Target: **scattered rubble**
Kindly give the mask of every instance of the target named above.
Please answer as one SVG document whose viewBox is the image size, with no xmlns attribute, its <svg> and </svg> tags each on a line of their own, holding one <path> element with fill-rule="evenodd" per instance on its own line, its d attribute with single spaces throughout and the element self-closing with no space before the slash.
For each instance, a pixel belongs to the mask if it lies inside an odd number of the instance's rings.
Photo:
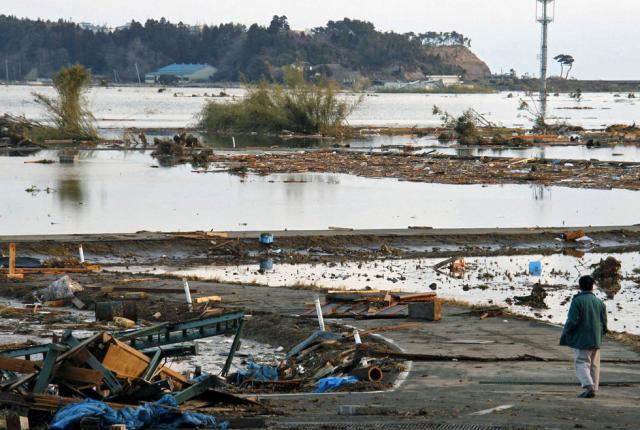
<svg viewBox="0 0 640 430">
<path fill-rule="evenodd" d="M 0 148 L 7 148 L 24 150 L 39 149 L 42 147 L 33 142 L 24 135 L 25 131 L 33 127 L 35 123 L 25 118 L 5 114 L 0 117 Z"/>
<path fill-rule="evenodd" d="M 387 344 L 370 337 L 376 330 L 364 332 L 343 333 L 324 331 L 317 331 L 290 350 L 285 359 L 273 366 L 258 365 L 252 362 L 249 363 L 246 370 L 242 370 L 231 376 L 239 387 L 250 388 L 254 391 L 312 391 L 321 392 L 337 389 L 345 382 L 351 383 L 360 382 L 357 387 L 347 387 L 351 391 L 363 391 L 388 387 L 402 369 L 401 361 L 385 357 L 381 354 L 374 358 L 368 356 L 361 347 L 367 344 L 379 351 L 392 351 Z"/>
<path fill-rule="evenodd" d="M 326 302 L 321 308 L 323 317 L 342 318 L 415 318 L 433 321 L 438 321 L 441 317 L 440 309 L 441 303 L 435 292 L 421 293 L 402 293 L 378 291 L 359 291 L 329 292 L 326 296 Z M 316 307 L 308 310 L 305 316 L 316 316 Z M 420 304 L 425 304 L 424 308 L 417 307 Z"/>
<path fill-rule="evenodd" d="M 543 287 L 538 283 L 533 286 L 530 296 L 518 296 L 514 297 L 515 301 L 517 305 L 528 306 L 534 309 L 549 309 L 544 299 L 547 297 L 547 293 Z"/>
<path fill-rule="evenodd" d="M 173 139 L 166 139 L 154 138 L 154 150 L 151 155 L 160 161 L 160 165 L 172 165 L 190 162 L 196 167 L 207 166 L 209 157 L 214 153 L 211 149 L 205 149 L 197 137 L 189 133 L 183 132 L 174 136 Z M 146 136 L 143 141 L 146 142 Z"/>
<path fill-rule="evenodd" d="M 64 428 L 87 418 L 98 419 L 98 424 L 110 426 L 113 415 L 101 412 L 107 405 L 118 412 L 118 420 L 124 420 L 130 429 L 144 426 L 130 426 L 126 416 L 133 410 L 125 408 L 154 402 L 155 411 L 147 417 L 153 422 L 156 413 L 170 406 L 170 415 L 161 419 L 188 425 L 192 416 L 187 403 L 198 398 L 198 409 L 213 410 L 220 404 L 248 407 L 250 411 L 263 408 L 257 403 L 234 396 L 225 388 L 228 384 L 223 377 L 203 374 L 182 375 L 163 364 L 167 358 L 189 349 L 186 341 L 236 332 L 236 341 L 232 344 L 222 376 L 226 375 L 237 348 L 244 321 L 242 312 L 228 312 L 214 317 L 203 317 L 172 323 L 162 323 L 123 332 L 99 331 L 86 338 L 80 338 L 69 330 L 49 344 L 3 348 L 0 354 L 0 372 L 3 382 L 0 386 L 0 405 L 18 407 L 29 411 L 28 417 L 35 420 L 44 418 L 35 412 L 46 412 L 48 417 L 63 406 L 53 419 L 51 428 Z M 214 418 L 202 420 L 201 424 L 210 426 L 216 423 Z M 29 357 L 43 356 L 42 361 L 32 361 Z M 97 407 L 86 408 L 87 401 Z"/>
<path fill-rule="evenodd" d="M 640 163 L 587 160 L 559 160 L 524 158 L 513 159 L 493 157 L 455 156 L 450 155 L 378 153 L 369 154 L 340 151 L 321 150 L 291 153 L 270 152 L 258 154 L 233 154 L 215 153 L 209 157 L 209 162 L 216 163 L 219 168 L 259 174 L 322 172 L 352 174 L 365 177 L 392 178 L 415 182 L 454 184 L 497 184 L 514 183 L 540 184 L 580 188 L 610 188 L 640 190 Z"/>
<path fill-rule="evenodd" d="M 592 276 L 595 280 L 598 286 L 606 293 L 609 298 L 612 298 L 620 291 L 621 287 L 620 280 L 621 282 L 621 262 L 613 257 L 610 256 L 596 264 L 592 266 L 593 271 Z"/>
</svg>

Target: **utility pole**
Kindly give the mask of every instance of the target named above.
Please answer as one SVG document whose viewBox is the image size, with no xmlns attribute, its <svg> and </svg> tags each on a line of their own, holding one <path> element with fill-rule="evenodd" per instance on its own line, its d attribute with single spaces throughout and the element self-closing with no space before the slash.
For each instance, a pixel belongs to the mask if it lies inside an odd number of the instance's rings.
<svg viewBox="0 0 640 430">
<path fill-rule="evenodd" d="M 8 59 L 5 59 L 5 63 L 6 81 L 7 86 L 9 83 L 9 70 Z"/>
<path fill-rule="evenodd" d="M 137 72 L 137 77 L 139 85 L 141 84 L 141 80 L 139 71 L 137 63 L 133 63 L 135 64 L 136 74 Z"/>
<path fill-rule="evenodd" d="M 539 96 L 540 102 L 540 113 L 543 118 L 546 118 L 547 108 L 547 73 L 548 51 L 548 24 L 554 21 L 554 15 L 553 11 L 549 9 L 550 4 L 555 0 L 537 0 L 541 9 L 536 11 L 536 17 L 542 28 L 540 59 L 540 92 Z"/>
</svg>

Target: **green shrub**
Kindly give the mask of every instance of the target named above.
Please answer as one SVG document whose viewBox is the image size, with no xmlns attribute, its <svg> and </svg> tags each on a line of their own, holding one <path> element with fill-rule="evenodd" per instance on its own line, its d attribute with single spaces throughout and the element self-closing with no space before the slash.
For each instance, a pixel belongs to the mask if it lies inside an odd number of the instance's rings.
<svg viewBox="0 0 640 430">
<path fill-rule="evenodd" d="M 488 126 L 492 125 L 482 118 L 475 110 L 471 109 L 466 110 L 462 115 L 455 117 L 447 112 L 442 110 L 438 106 L 433 106 L 433 114 L 441 117 L 442 124 L 446 131 L 441 134 L 441 140 L 448 136 L 459 141 L 460 145 L 478 145 L 487 144 L 486 140 L 482 137 L 478 128 L 483 122 Z"/>
<path fill-rule="evenodd" d="M 199 117 L 200 126 L 210 132 L 250 132 L 273 133 L 288 131 L 305 134 L 337 134 L 349 115 L 362 99 L 352 102 L 339 100 L 337 86 L 331 82 L 312 84 L 306 81 L 302 71 L 291 67 L 285 71 L 285 85 L 270 85 L 263 81 L 255 87 L 249 89 L 247 94 L 241 101 L 223 104 L 210 101 L 203 109 Z"/>
</svg>

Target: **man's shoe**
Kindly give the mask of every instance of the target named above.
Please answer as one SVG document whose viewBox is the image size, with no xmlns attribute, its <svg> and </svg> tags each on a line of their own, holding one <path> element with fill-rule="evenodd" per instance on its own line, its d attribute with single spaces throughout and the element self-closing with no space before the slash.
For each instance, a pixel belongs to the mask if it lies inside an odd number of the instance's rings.
<svg viewBox="0 0 640 430">
<path fill-rule="evenodd" d="M 579 398 L 593 398 L 596 396 L 595 391 L 594 391 L 592 386 L 586 386 L 584 392 L 578 395 Z"/>
</svg>

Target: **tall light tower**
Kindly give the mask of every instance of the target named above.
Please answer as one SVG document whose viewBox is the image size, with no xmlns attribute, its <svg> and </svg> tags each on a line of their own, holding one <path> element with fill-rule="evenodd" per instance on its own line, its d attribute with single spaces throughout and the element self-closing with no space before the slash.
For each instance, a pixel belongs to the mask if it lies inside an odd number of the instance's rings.
<svg viewBox="0 0 640 430">
<path fill-rule="evenodd" d="M 548 43 L 548 24 L 553 22 L 555 13 L 553 8 L 549 7 L 553 4 L 554 8 L 555 6 L 554 0 L 536 0 L 536 15 L 537 21 L 541 23 L 542 30 L 540 60 L 540 114 L 544 117 L 546 116 L 547 106 L 547 81 Z"/>
</svg>

